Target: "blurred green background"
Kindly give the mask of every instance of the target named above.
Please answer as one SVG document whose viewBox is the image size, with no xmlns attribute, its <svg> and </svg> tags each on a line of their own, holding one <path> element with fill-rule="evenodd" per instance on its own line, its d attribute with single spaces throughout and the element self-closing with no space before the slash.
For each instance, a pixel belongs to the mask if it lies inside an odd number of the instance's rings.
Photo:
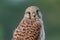
<svg viewBox="0 0 60 40">
<path fill-rule="evenodd" d="M 24 15 L 25 9 L 30 6 L 35 5 L 33 6 L 38 6 L 40 8 L 43 15 L 43 19 L 45 28 L 46 36 L 46 40 L 60 40 L 60 0 L 0 0 L 0 40 L 11 40 L 13 33 L 14 29 L 16 28 L 23 17 Z"/>
</svg>

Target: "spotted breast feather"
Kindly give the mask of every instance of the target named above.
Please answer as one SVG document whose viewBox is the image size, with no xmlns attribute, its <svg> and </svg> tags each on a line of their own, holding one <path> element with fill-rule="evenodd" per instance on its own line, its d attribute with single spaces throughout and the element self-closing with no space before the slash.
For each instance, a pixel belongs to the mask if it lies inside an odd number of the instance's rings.
<svg viewBox="0 0 60 40">
<path fill-rule="evenodd" d="M 40 26 L 40 21 L 37 21 L 33 19 L 23 19 L 19 25 L 18 26 L 14 33 L 12 40 L 38 40 L 38 38 L 40 34 L 41 24 Z"/>
</svg>

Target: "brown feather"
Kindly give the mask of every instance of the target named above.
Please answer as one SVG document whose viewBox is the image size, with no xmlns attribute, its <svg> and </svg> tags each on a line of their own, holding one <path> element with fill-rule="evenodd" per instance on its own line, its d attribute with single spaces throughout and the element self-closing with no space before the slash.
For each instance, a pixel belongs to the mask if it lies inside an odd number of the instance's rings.
<svg viewBox="0 0 60 40">
<path fill-rule="evenodd" d="M 23 19 L 15 31 L 13 35 L 13 36 L 12 40 L 38 40 L 38 39 L 40 32 L 41 27 L 40 22 L 40 21 L 37 22 L 36 20 L 32 19 Z"/>
</svg>

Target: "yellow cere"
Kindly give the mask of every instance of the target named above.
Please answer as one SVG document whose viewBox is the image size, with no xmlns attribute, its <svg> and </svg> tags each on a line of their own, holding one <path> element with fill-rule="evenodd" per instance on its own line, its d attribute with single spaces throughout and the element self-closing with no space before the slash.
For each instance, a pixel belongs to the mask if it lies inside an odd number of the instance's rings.
<svg viewBox="0 0 60 40">
<path fill-rule="evenodd" d="M 34 11 L 32 14 L 36 14 Z"/>
</svg>

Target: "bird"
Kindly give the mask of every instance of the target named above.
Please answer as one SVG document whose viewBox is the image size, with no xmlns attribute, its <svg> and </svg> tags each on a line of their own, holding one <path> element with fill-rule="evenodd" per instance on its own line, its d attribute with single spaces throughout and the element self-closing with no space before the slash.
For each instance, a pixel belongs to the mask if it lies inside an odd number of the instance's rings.
<svg viewBox="0 0 60 40">
<path fill-rule="evenodd" d="M 45 40 L 45 35 L 44 24 L 43 23 L 41 10 L 36 6 L 31 6 L 27 8 L 24 14 L 24 17 L 23 18 L 15 30 L 13 34 L 12 40 Z"/>
</svg>

